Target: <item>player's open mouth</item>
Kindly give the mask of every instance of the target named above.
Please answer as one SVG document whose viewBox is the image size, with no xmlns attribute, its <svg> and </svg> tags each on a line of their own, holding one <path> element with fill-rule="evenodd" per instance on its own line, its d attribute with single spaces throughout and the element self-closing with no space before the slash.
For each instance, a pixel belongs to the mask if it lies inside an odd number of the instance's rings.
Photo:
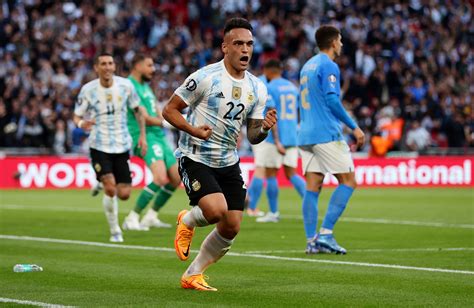
<svg viewBox="0 0 474 308">
<path fill-rule="evenodd" d="M 247 56 L 242 56 L 240 59 L 241 64 L 245 64 L 246 65 L 248 63 L 249 59 L 249 57 Z"/>
</svg>

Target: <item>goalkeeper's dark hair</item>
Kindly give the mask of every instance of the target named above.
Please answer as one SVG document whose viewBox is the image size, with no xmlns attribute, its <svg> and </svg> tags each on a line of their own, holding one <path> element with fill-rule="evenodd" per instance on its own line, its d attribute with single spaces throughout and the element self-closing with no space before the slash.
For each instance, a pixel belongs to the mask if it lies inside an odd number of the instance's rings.
<svg viewBox="0 0 474 308">
<path fill-rule="evenodd" d="M 136 66 L 135 65 L 147 59 L 152 57 L 148 55 L 143 53 L 138 53 L 134 55 L 131 61 L 131 67 L 132 69 Z"/>
<path fill-rule="evenodd" d="M 335 27 L 330 25 L 323 25 L 316 31 L 315 36 L 318 48 L 321 50 L 326 50 L 330 48 L 333 41 L 337 39 L 340 34 L 340 30 Z"/>
<path fill-rule="evenodd" d="M 231 31 L 233 29 L 240 28 L 244 28 L 250 30 L 248 31 L 253 31 L 253 27 L 252 26 L 247 19 L 239 17 L 235 17 L 228 20 L 227 21 L 224 27 L 224 35 L 225 35 Z"/>
</svg>

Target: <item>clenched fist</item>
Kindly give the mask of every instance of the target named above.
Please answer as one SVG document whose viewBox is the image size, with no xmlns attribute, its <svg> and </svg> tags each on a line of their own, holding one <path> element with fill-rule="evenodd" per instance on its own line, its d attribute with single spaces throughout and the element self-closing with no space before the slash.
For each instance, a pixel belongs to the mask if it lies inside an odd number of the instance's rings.
<svg viewBox="0 0 474 308">
<path fill-rule="evenodd" d="M 210 137 L 212 133 L 212 128 L 208 125 L 201 125 L 203 126 L 195 127 L 193 131 L 193 136 L 204 140 L 208 140 Z"/>
<path fill-rule="evenodd" d="M 266 131 L 270 130 L 276 123 L 277 121 L 277 114 L 276 109 L 271 109 L 266 112 L 265 117 L 262 123 L 262 129 Z"/>
</svg>

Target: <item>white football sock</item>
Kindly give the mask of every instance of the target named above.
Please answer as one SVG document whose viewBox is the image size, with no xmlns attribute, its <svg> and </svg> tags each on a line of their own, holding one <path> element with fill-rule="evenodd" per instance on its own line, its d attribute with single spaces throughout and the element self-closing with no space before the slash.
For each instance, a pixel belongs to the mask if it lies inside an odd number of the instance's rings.
<svg viewBox="0 0 474 308">
<path fill-rule="evenodd" d="M 185 274 L 187 276 L 189 276 L 203 273 L 207 268 L 210 265 L 217 262 L 220 258 L 224 256 L 230 248 L 234 240 L 230 240 L 223 237 L 218 233 L 217 229 L 214 229 L 205 239 L 201 245 L 199 253 L 188 268 Z"/>
<path fill-rule="evenodd" d="M 118 219 L 118 201 L 116 196 L 112 197 L 110 197 L 105 194 L 104 193 L 103 200 L 103 204 L 104 210 L 107 220 L 109 224 L 111 234 L 121 233 L 121 230 L 119 226 Z"/>
<path fill-rule="evenodd" d="M 204 216 L 202 210 L 198 207 L 200 206 L 192 206 L 194 207 L 183 216 L 182 220 L 186 226 L 190 227 L 188 228 L 193 228 L 197 226 L 200 227 L 209 225 L 209 223 Z"/>
</svg>

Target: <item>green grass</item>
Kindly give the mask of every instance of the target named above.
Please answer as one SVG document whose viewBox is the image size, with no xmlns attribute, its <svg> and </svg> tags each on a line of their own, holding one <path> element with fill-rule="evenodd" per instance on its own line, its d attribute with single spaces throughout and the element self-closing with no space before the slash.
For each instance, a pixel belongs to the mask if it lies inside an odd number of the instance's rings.
<svg viewBox="0 0 474 308">
<path fill-rule="evenodd" d="M 168 248 L 168 250 L 150 250 L 80 245 L 76 242 L 60 243 L 0 238 L 0 297 L 75 306 L 184 306 L 188 307 L 207 306 L 263 307 L 278 306 L 294 307 L 327 306 L 474 306 L 474 215 L 473 192 L 469 189 L 434 189 L 360 189 L 356 192 L 336 229 L 337 241 L 349 250 L 347 255 L 322 255 L 308 256 L 304 254 L 305 240 L 301 216 L 301 201 L 294 190 L 286 189 L 280 191 L 280 210 L 283 219 L 277 224 L 257 224 L 253 218 L 245 217 L 239 234 L 229 254 L 205 273 L 210 276 L 210 284 L 220 290 L 215 293 L 199 292 L 181 289 L 178 280 L 190 262 L 179 262 L 173 250 L 174 229 L 154 229 L 149 232 L 125 232 L 125 245 Z M 44 238 L 108 243 L 108 230 L 101 204 L 101 198 L 91 198 L 87 191 L 61 190 L 27 190 L 21 191 L 0 191 L 0 234 Z M 160 219 L 172 223 L 179 210 L 188 206 L 184 191 L 179 190 L 162 211 Z M 405 269 L 358 266 L 359 262 L 466 271 L 471 273 L 433 272 Z M 45 267 L 41 273 L 13 273 L 12 268 L 15 263 L 35 263 Z M 212 228 L 198 228 L 193 244 L 193 258 L 203 239 Z M 132 200 L 120 203 L 121 222 L 132 206 L 139 191 L 134 191 Z M 320 200 L 320 219 L 324 213 L 332 189 L 323 190 Z M 259 206 L 266 211 L 266 201 L 263 195 Z M 287 257 L 264 260 L 264 256 Z M 325 260 L 331 263 L 317 263 L 310 260 Z M 468 248 L 461 250 L 443 250 L 443 248 Z M 341 264 L 337 261 L 353 262 L 358 264 Z M 13 307 L 17 304 L 4 304 Z"/>
</svg>

